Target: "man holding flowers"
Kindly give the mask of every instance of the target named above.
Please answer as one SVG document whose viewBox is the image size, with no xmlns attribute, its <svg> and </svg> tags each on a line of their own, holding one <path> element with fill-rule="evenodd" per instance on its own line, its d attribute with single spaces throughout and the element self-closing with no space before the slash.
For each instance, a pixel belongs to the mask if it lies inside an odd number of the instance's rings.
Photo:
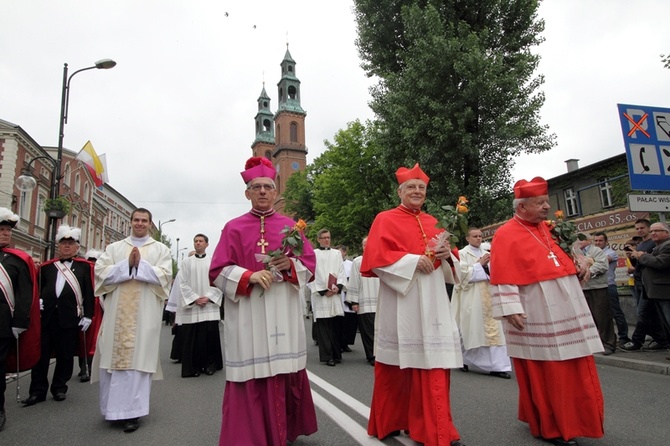
<svg viewBox="0 0 670 446">
<path fill-rule="evenodd" d="M 309 435 L 317 431 L 316 417 L 306 370 L 306 344 L 300 291 L 313 276 L 315 261 L 314 251 L 302 233 L 305 227 L 276 212 L 273 207 L 277 194 L 274 180 L 276 172 L 267 158 L 251 157 L 241 174 L 247 186 L 245 196 L 251 203 L 251 211 L 230 221 L 225 225 L 211 262 L 210 281 L 223 291 L 225 312 L 224 341 L 226 380 L 219 445 L 278 445 L 293 441 L 300 435 Z"/>
<path fill-rule="evenodd" d="M 429 178 L 417 164 L 412 168 L 399 167 L 396 173 L 401 204 L 396 208 L 379 213 L 372 224 L 360 269 L 362 276 L 378 277 L 380 285 L 375 323 L 375 379 L 367 433 L 381 439 L 390 435 L 399 435 L 401 430 L 406 430 L 412 439 L 427 446 L 447 445 L 462 446 L 459 433 L 453 423 L 450 404 L 450 369 L 462 367 L 463 363 L 458 329 L 451 311 L 445 283 L 457 283 L 460 269 L 457 258 L 452 254 L 447 232 L 436 227 L 438 220 L 421 210 L 425 201 Z"/>
<path fill-rule="evenodd" d="M 557 445 L 577 445 L 575 437 L 588 437 L 599 438 L 603 436 L 604 408 L 603 397 L 595 364 L 592 354 L 604 350 L 581 288 L 578 275 L 588 281 L 590 273 L 585 263 L 575 261 L 558 243 L 554 237 L 565 239 L 566 226 L 557 224 L 552 229 L 546 221 L 550 207 L 547 182 L 539 176 L 530 181 L 520 180 L 514 186 L 514 216 L 495 232 L 492 244 L 490 267 L 490 278 L 494 317 L 502 319 L 509 354 L 512 358 L 519 389 L 519 419 L 529 424 L 531 434 Z"/>
</svg>

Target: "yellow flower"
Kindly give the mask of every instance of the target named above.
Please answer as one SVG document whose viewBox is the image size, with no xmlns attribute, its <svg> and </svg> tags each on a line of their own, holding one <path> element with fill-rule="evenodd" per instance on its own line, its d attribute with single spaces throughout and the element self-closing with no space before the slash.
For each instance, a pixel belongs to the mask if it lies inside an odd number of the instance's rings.
<svg viewBox="0 0 670 446">
<path fill-rule="evenodd" d="M 554 215 L 557 219 L 562 220 L 564 217 L 564 212 L 562 210 L 558 210 L 554 212 Z"/>
<path fill-rule="evenodd" d="M 468 213 L 469 209 L 468 208 L 465 204 L 458 204 L 456 208 L 458 213 L 463 214 L 464 214 Z"/>
<path fill-rule="evenodd" d="M 465 196 L 460 196 L 458 199 L 457 205 L 464 205 L 469 202 Z"/>
<path fill-rule="evenodd" d="M 294 229 L 298 231 L 302 232 L 307 228 L 307 224 L 306 223 L 303 219 L 299 219 L 297 223 L 295 224 Z"/>
</svg>

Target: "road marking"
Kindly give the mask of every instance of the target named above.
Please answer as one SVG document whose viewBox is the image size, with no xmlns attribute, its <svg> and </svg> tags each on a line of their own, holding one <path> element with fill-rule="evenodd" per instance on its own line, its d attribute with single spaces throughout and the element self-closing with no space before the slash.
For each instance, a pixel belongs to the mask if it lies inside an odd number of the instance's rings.
<svg viewBox="0 0 670 446">
<path fill-rule="evenodd" d="M 383 444 L 381 441 L 374 437 L 369 436 L 366 429 L 327 400 L 312 388 L 312 394 L 315 405 L 334 421 L 355 440 L 361 445 L 376 445 Z M 329 394 L 352 409 L 357 413 L 367 419 L 369 416 L 370 408 L 311 372 L 307 371 L 309 380 L 321 388 Z M 405 436 L 401 435 L 393 439 L 406 446 L 416 446 L 417 443 Z"/>
</svg>

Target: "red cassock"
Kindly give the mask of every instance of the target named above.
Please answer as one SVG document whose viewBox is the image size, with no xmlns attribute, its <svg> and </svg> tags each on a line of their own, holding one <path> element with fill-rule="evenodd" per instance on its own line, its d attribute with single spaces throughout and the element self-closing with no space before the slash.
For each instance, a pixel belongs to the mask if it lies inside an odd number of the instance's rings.
<svg viewBox="0 0 670 446">
<path fill-rule="evenodd" d="M 423 369 L 415 368 L 401 368 L 396 365 L 384 364 L 378 360 L 375 364 L 375 381 L 368 428 L 368 434 L 382 439 L 394 431 L 408 430 L 410 438 L 428 446 L 449 446 L 451 442 L 461 438 L 453 423 L 450 407 L 450 370 L 446 368 Z M 368 277 L 375 276 L 373 269 L 394 264 L 408 254 L 424 255 L 431 240 L 445 230 L 436 227 L 437 219 L 422 212 L 414 212 L 402 206 L 380 213 L 372 225 L 364 253 L 361 268 L 362 275 Z M 458 259 L 458 252 L 455 247 L 452 252 Z M 444 300 L 448 299 L 445 285 Z M 439 267 L 440 261 L 436 259 L 435 266 Z M 384 299 L 384 295 L 380 293 L 379 300 Z"/>
<path fill-rule="evenodd" d="M 526 357 L 522 358 L 514 357 L 513 349 L 508 349 L 513 359 L 515 373 L 519 388 L 519 400 L 518 419 L 529 424 L 531 435 L 538 437 L 571 439 L 577 437 L 601 438 L 604 434 L 604 401 L 595 363 L 592 354 L 565 360 L 539 360 Z M 491 274 L 490 281 L 492 286 L 517 285 L 521 296 L 523 286 L 553 280 L 576 274 L 574 262 L 553 239 L 547 225 L 543 222 L 536 224 L 514 217 L 497 230 L 492 242 L 490 268 Z M 529 323 L 533 321 L 533 314 L 527 314 Z M 528 325 L 526 332 L 533 328 Z M 525 299 L 532 297 L 523 295 Z M 551 296 L 545 296 L 551 301 Z M 557 339 L 561 333 L 556 333 Z"/>
</svg>

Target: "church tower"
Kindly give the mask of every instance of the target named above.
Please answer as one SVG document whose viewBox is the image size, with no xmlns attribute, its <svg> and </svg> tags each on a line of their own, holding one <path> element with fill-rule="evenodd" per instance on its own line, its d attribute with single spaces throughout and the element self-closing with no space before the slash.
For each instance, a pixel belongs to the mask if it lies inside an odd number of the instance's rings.
<svg viewBox="0 0 670 446">
<path fill-rule="evenodd" d="M 305 142 L 305 122 L 306 112 L 302 109 L 300 101 L 300 80 L 296 77 L 295 70 L 296 63 L 292 58 L 287 45 L 287 49 L 281 65 L 281 78 L 278 84 L 278 107 L 277 112 L 273 114 L 270 107 L 270 99 L 265 89 L 265 83 L 257 101 L 258 105 L 255 121 L 255 139 L 251 146 L 252 150 L 252 156 L 263 157 L 271 160 L 277 172 L 276 181 L 278 195 L 275 204 L 275 211 L 283 212 L 285 205 L 283 195 L 286 189 L 287 180 L 293 173 L 305 170 L 307 150 Z"/>
<path fill-rule="evenodd" d="M 272 155 L 275 147 L 275 139 L 273 117 L 274 115 L 270 108 L 270 99 L 266 92 L 264 83 L 262 91 L 257 101 L 258 105 L 258 110 L 255 119 L 255 139 L 251 146 L 253 154 L 252 156 L 260 157 L 264 157 L 274 162 Z"/>
<path fill-rule="evenodd" d="M 308 151 L 305 142 L 305 121 L 306 113 L 301 106 L 300 81 L 296 76 L 295 67 L 296 63 L 292 58 L 287 45 L 287 49 L 281 65 L 281 79 L 278 83 L 278 109 L 274 116 L 275 124 L 275 146 L 273 154 L 275 167 L 277 171 L 276 181 L 279 195 L 275 207 L 276 211 L 283 211 L 285 204 L 283 196 L 288 178 L 295 172 L 304 171 L 306 164 L 306 156 Z"/>
</svg>

